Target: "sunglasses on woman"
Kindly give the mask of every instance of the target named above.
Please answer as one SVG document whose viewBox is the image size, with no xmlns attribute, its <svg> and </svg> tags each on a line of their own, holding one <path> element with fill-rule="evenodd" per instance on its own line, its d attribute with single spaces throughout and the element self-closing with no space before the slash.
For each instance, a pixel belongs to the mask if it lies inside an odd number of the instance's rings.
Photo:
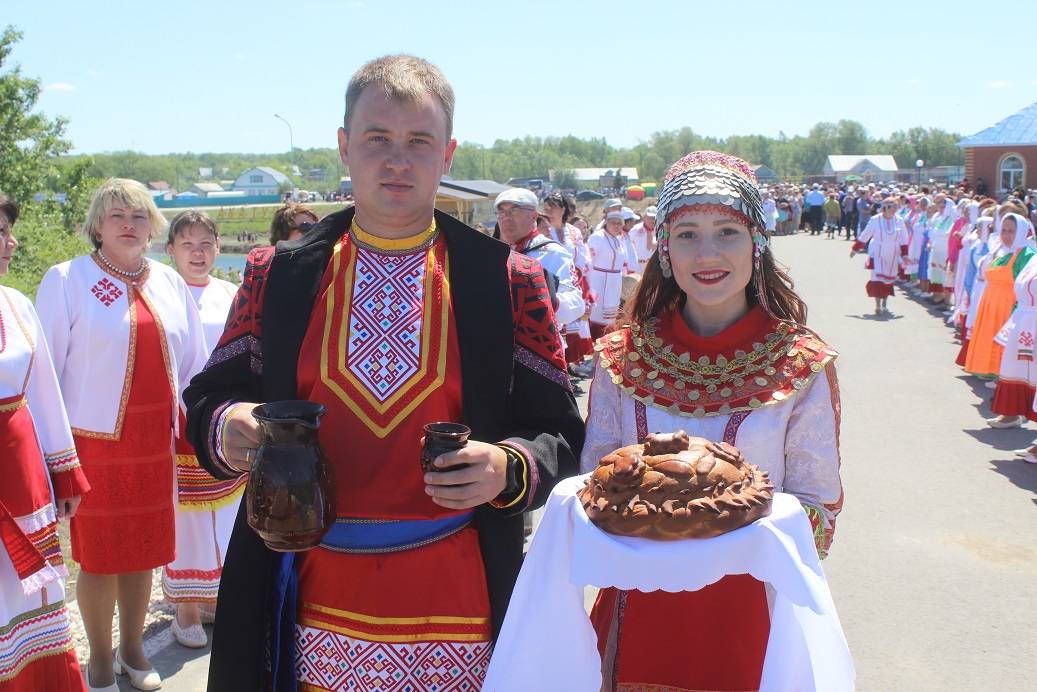
<svg viewBox="0 0 1037 692">
<path fill-rule="evenodd" d="M 317 223 L 305 221 L 307 222 L 302 222 L 292 229 L 297 230 L 304 234 L 308 233 Z"/>
</svg>

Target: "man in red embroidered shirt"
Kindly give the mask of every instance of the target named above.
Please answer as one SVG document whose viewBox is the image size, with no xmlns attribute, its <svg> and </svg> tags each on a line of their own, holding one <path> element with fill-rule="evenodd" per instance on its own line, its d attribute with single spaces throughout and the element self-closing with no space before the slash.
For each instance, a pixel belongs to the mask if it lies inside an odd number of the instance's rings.
<svg viewBox="0 0 1037 692">
<path fill-rule="evenodd" d="M 383 684 L 427 690 L 434 680 L 444 689 L 479 689 L 521 562 L 523 512 L 542 505 L 557 479 L 575 473 L 584 430 L 570 387 L 548 290 L 539 263 L 433 209 L 440 178 L 449 170 L 456 141 L 452 138 L 453 92 L 448 80 L 430 63 L 408 56 L 391 56 L 366 63 L 350 80 L 338 148 L 353 180 L 356 207 L 329 215 L 304 237 L 252 255 L 223 336 L 208 365 L 187 390 L 188 429 L 204 466 L 219 478 L 247 472 L 261 443 L 251 411 L 257 402 L 304 398 L 327 407 L 319 435 L 335 470 L 339 518 L 319 547 L 305 553 L 276 553 L 266 548 L 239 515 L 223 572 L 210 667 L 209 689 L 380 689 Z M 438 457 L 436 472 L 423 472 L 418 461 L 423 425 L 440 420 L 471 427 L 468 447 Z"/>
</svg>

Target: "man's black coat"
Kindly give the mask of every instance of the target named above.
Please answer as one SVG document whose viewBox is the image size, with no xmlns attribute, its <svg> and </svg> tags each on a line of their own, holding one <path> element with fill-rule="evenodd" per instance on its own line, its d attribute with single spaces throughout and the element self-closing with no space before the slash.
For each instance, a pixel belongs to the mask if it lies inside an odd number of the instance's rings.
<svg viewBox="0 0 1037 692">
<path fill-rule="evenodd" d="M 472 439 L 492 443 L 511 439 L 533 454 L 538 482 L 532 497 L 512 510 L 498 510 L 484 504 L 475 510 L 489 593 L 494 637 L 498 635 L 521 563 L 523 538 L 521 510 L 542 506 L 557 480 L 576 473 L 585 429 L 563 370 L 549 378 L 517 360 L 516 334 L 523 329 L 525 301 L 547 292 L 542 273 L 536 265 L 524 279 L 506 245 L 485 236 L 450 217 L 436 212 L 437 226 L 445 236 L 449 261 L 451 299 L 462 362 L 463 421 L 473 430 Z M 280 243 L 265 273 L 265 286 L 261 305 L 248 308 L 249 332 L 233 334 L 231 324 L 256 285 L 246 273 L 244 290 L 236 297 L 227 332 L 206 369 L 196 377 L 183 396 L 188 407 L 187 437 L 195 446 L 201 465 L 216 477 L 228 477 L 224 467 L 210 458 L 213 417 L 230 401 L 264 402 L 298 398 L 296 375 L 300 350 L 322 279 L 337 241 L 348 229 L 354 212 L 349 209 L 329 215 L 302 239 Z M 209 690 L 260 690 L 268 687 L 264 656 L 269 581 L 274 555 L 247 526 L 242 500 L 223 569 L 209 674 Z M 415 454 L 414 471 L 420 468 Z"/>
</svg>

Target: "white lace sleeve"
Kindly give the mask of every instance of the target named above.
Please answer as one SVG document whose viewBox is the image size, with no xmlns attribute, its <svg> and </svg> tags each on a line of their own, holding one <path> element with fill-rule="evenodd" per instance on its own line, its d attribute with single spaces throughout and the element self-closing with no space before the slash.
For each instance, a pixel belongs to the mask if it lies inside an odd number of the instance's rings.
<svg viewBox="0 0 1037 692">
<path fill-rule="evenodd" d="M 596 368 L 590 392 L 589 407 L 585 441 L 581 457 L 580 468 L 581 473 L 589 473 L 596 468 L 600 459 L 622 445 L 622 405 L 619 387 L 613 383 L 609 374 L 599 363 Z"/>
<path fill-rule="evenodd" d="M 822 512 L 825 532 L 829 535 L 834 529 L 835 517 L 841 509 L 842 489 L 840 477 L 839 436 L 839 394 L 833 366 L 831 362 L 824 370 L 818 373 L 805 390 L 798 394 L 792 401 L 795 408 L 788 422 L 785 443 L 785 476 L 782 490 L 796 496 L 803 503 L 813 506 Z"/>
</svg>

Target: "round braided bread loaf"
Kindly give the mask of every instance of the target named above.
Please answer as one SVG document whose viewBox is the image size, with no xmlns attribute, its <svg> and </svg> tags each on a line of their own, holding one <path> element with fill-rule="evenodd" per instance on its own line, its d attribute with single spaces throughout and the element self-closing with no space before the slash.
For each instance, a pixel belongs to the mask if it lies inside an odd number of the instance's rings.
<svg viewBox="0 0 1037 692">
<path fill-rule="evenodd" d="M 773 486 L 765 472 L 745 462 L 737 448 L 725 443 L 715 443 L 700 437 L 690 437 L 683 430 L 670 434 L 649 434 L 642 444 L 623 447 L 604 457 L 578 494 L 590 520 L 601 529 L 612 534 L 663 540 L 713 537 L 741 527 L 771 513 Z"/>
</svg>

